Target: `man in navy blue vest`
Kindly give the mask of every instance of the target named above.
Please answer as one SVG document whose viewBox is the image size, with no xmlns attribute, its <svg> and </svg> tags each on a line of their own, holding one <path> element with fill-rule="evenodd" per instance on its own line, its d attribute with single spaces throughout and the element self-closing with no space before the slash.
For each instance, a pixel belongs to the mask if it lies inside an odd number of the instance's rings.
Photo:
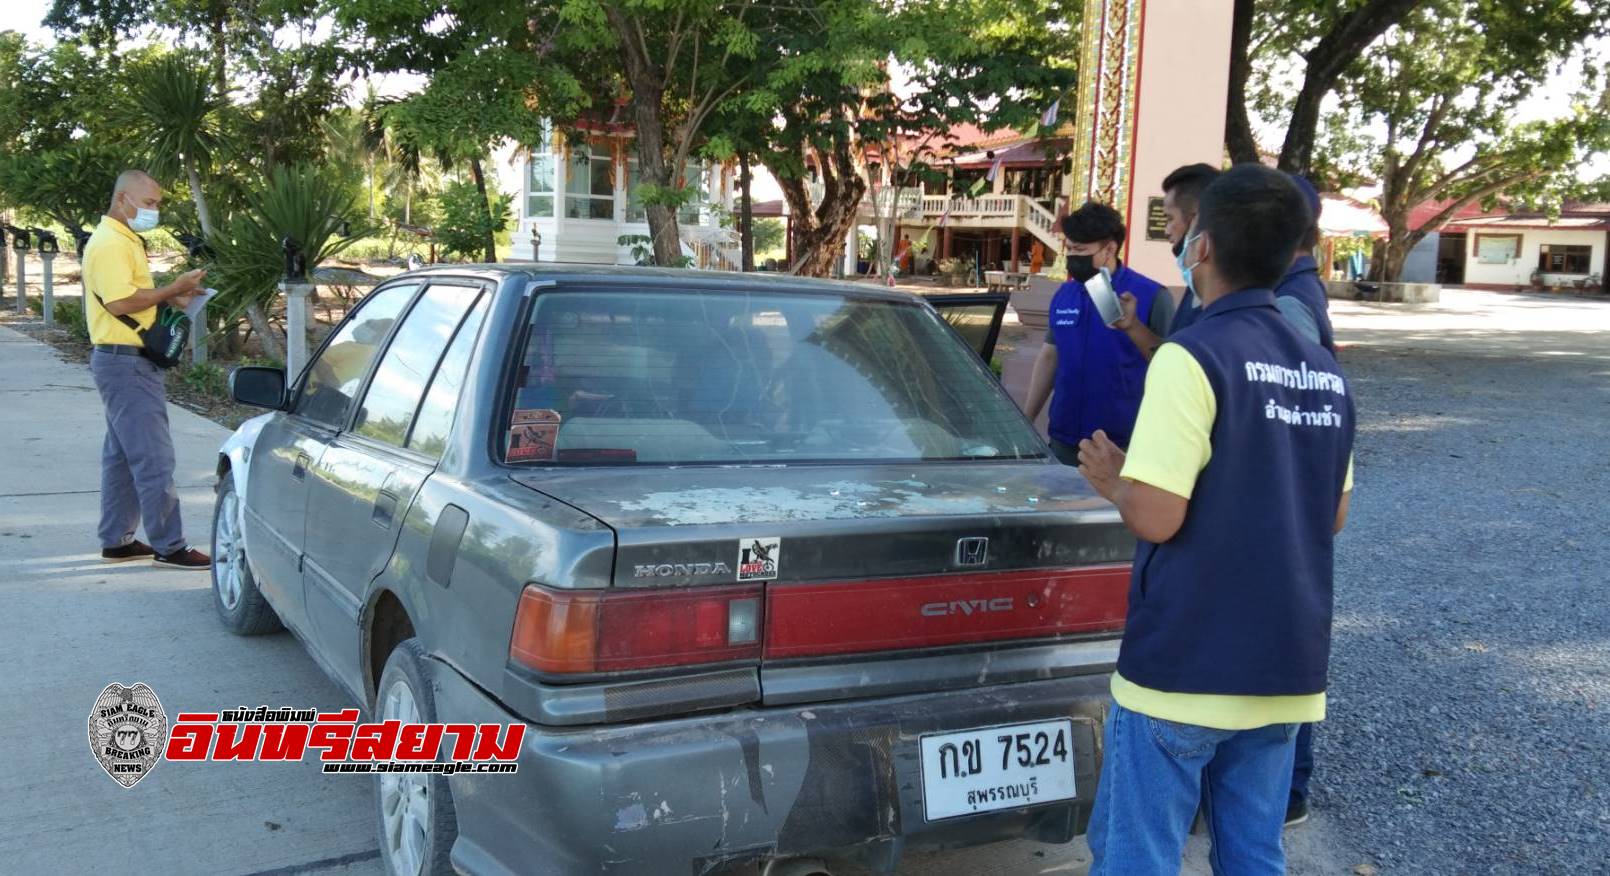
<svg viewBox="0 0 1610 876">
<path fill-rule="evenodd" d="M 1068 280 L 1054 295 L 1050 310 L 1050 326 L 1031 375 L 1025 411 L 1034 421 L 1050 398 L 1049 431 L 1052 449 L 1065 464 L 1077 465 L 1077 443 L 1101 429 L 1121 445 L 1126 445 L 1139 408 L 1150 350 L 1139 347 L 1132 332 L 1104 324 L 1084 284 L 1104 267 L 1111 272 L 1115 292 L 1132 297 L 1130 327 L 1163 335 L 1172 320 L 1173 299 L 1164 287 L 1122 263 L 1117 256 L 1126 236 L 1121 216 L 1108 205 L 1089 202 L 1063 219 L 1062 230 L 1067 243 Z"/>
<path fill-rule="evenodd" d="M 1081 472 L 1114 504 L 1138 539 L 1126 622 L 1105 730 L 1103 766 L 1088 835 L 1094 859 L 1092 875 L 1177 872 L 1187 832 L 1200 803 L 1212 838 L 1215 873 L 1283 874 L 1281 836 L 1292 778 L 1294 743 L 1299 725 L 1324 719 L 1332 607 L 1333 538 L 1345 521 L 1350 493 L 1354 411 L 1349 388 L 1333 355 L 1295 330 L 1277 308 L 1273 292 L 1312 217 L 1303 195 L 1286 175 L 1258 165 L 1241 165 L 1223 174 L 1203 192 L 1195 229 L 1183 247 L 1204 309 L 1197 322 L 1172 335 L 1152 360 L 1143 403 L 1127 454 L 1101 432 L 1080 445 Z"/>
<path fill-rule="evenodd" d="M 1332 329 L 1328 316 L 1328 300 L 1324 283 L 1319 277 L 1318 268 L 1313 252 L 1318 243 L 1319 235 L 1318 221 L 1322 203 L 1316 188 L 1305 177 L 1293 175 L 1292 180 L 1304 195 L 1314 219 L 1305 233 L 1291 266 L 1275 289 L 1276 303 L 1284 316 L 1306 337 L 1319 343 L 1334 355 L 1336 351 Z"/>
</svg>

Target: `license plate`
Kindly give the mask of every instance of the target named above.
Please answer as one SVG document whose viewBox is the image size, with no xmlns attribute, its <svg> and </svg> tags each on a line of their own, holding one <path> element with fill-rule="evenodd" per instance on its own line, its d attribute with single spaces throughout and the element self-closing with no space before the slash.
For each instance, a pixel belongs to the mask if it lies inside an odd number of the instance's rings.
<svg viewBox="0 0 1610 876">
<path fill-rule="evenodd" d="M 1067 799 L 1076 797 L 1072 721 L 1063 719 L 924 736 L 920 738 L 925 816 L 928 821 Z"/>
</svg>

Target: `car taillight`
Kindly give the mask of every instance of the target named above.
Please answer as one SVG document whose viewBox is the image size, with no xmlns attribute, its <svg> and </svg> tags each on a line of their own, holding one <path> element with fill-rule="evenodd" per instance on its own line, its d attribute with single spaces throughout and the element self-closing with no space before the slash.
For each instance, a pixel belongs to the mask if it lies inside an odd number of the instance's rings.
<svg viewBox="0 0 1610 876">
<path fill-rule="evenodd" d="M 690 588 L 630 592 L 564 591 L 528 585 L 520 597 L 510 649 L 511 660 L 546 673 L 594 673 L 758 659 L 761 653 L 762 593 L 761 586 Z"/>
<path fill-rule="evenodd" d="M 1069 569 L 1048 569 L 774 586 L 767 590 L 766 660 L 902 650 L 1116 631 L 1124 626 L 1130 577 L 1129 563 Z"/>
</svg>

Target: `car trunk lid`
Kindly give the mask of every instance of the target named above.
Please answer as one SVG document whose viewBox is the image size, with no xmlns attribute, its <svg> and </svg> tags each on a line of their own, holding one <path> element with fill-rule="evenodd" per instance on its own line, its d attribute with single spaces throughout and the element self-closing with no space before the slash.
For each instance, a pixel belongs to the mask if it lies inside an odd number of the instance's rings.
<svg viewBox="0 0 1610 876">
<path fill-rule="evenodd" d="M 1116 634 L 1122 623 L 1133 542 L 1115 511 L 1074 472 L 1062 466 L 1033 461 L 892 466 L 692 467 L 625 471 L 618 467 L 530 470 L 514 479 L 603 520 L 618 533 L 613 588 L 636 590 L 744 584 L 764 585 L 764 662 L 774 662 L 1094 633 Z"/>
</svg>

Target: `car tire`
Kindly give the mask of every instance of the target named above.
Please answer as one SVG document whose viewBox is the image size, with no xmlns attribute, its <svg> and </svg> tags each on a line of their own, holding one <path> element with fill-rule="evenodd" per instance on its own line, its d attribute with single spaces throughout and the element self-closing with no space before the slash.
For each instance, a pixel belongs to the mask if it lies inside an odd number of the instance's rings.
<svg viewBox="0 0 1610 876">
<path fill-rule="evenodd" d="M 218 487 L 212 531 L 212 589 L 216 610 L 225 628 L 238 635 L 246 636 L 273 633 L 283 629 L 281 620 L 258 588 L 245 551 L 242 529 L 244 507 L 230 473 L 223 476 Z"/>
<path fill-rule="evenodd" d="M 444 775 L 427 773 L 381 773 L 378 779 L 378 825 L 381 855 L 387 872 L 393 876 L 449 876 L 454 872 L 449 858 L 457 833 L 456 813 L 448 780 Z M 397 720 L 403 723 L 429 723 L 437 721 L 433 692 L 424 671 L 425 652 L 416 638 L 401 641 L 388 657 L 378 685 L 373 713 L 375 721 Z"/>
</svg>

